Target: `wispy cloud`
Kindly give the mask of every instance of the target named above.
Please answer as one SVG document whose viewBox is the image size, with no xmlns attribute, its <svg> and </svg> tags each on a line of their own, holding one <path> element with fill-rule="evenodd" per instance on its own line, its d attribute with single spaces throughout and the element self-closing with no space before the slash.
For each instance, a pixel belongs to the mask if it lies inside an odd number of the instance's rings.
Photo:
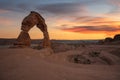
<svg viewBox="0 0 120 80">
<path fill-rule="evenodd" d="M 6 10 L 0 9 L 0 12 L 1 14 L 9 12 L 10 11 Z"/>
<path fill-rule="evenodd" d="M 115 27 L 104 25 L 100 26 L 74 26 L 71 28 L 63 28 L 60 30 L 71 32 L 85 33 L 96 33 L 105 32 L 109 32 L 120 31 L 120 27 L 115 28 L 117 27 Z"/>
<path fill-rule="evenodd" d="M 67 16 L 74 15 L 84 15 L 88 13 L 87 9 L 83 4 L 77 3 L 57 3 L 55 4 L 49 4 L 41 6 L 38 6 L 37 9 L 40 10 L 53 14 L 57 15 L 58 16 L 63 15 Z"/>
<path fill-rule="evenodd" d="M 109 25 L 114 26 L 112 25 L 116 26 L 114 25 L 120 25 L 120 21 L 115 20 L 111 18 L 105 17 L 96 17 L 86 16 L 82 16 L 84 17 L 79 17 L 73 20 L 74 21 L 78 23 L 82 23 L 81 22 L 86 24 L 87 25 Z"/>
<path fill-rule="evenodd" d="M 14 21 L 10 19 L 6 18 L 0 17 L 0 27 L 4 27 L 13 25 L 14 23 Z"/>
<path fill-rule="evenodd" d="M 77 25 L 73 25 L 71 26 L 68 24 L 61 25 L 61 28 L 58 28 L 64 31 L 72 32 L 77 33 L 85 33 L 83 34 L 89 33 L 87 34 L 92 33 L 105 33 L 109 34 L 107 33 L 112 33 L 120 31 L 120 21 L 115 21 L 110 18 L 104 17 L 100 17 L 86 16 L 82 16 L 84 17 L 79 17 L 71 21 L 74 23 L 77 23 Z"/>
<path fill-rule="evenodd" d="M 120 16 L 120 0 L 107 0 L 108 2 L 112 7 L 112 8 L 109 12 L 104 15 L 108 16 L 112 16 L 117 17 L 115 16 Z"/>
<path fill-rule="evenodd" d="M 108 21 L 108 18 L 103 17 L 99 17 L 87 16 L 83 16 L 81 17 L 77 17 L 77 18 L 72 21 L 74 21 L 80 23 L 78 22 L 89 23 L 99 22 Z"/>
<path fill-rule="evenodd" d="M 120 0 L 107 0 L 109 3 L 115 6 L 120 6 Z"/>
</svg>

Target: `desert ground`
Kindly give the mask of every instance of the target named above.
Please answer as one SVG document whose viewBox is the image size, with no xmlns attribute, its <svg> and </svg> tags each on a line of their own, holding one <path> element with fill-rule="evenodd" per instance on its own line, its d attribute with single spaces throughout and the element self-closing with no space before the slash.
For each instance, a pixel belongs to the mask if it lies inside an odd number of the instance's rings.
<svg viewBox="0 0 120 80">
<path fill-rule="evenodd" d="M 118 45 L 82 45 L 78 46 L 68 45 L 63 44 L 61 45 L 55 45 L 53 51 L 50 51 L 52 50 L 48 48 L 44 49 L 24 48 L 11 48 L 1 47 L 0 50 L 0 80 L 120 80 L 120 46 Z"/>
</svg>

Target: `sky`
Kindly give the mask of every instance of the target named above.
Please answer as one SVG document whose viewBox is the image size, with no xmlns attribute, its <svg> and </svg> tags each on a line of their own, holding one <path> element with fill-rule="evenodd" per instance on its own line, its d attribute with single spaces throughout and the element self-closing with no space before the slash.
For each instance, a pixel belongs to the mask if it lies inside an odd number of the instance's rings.
<svg viewBox="0 0 120 80">
<path fill-rule="evenodd" d="M 35 11 L 41 14 L 45 19 L 46 23 L 48 27 L 48 31 L 50 36 L 50 39 L 69 40 L 78 40 L 99 39 L 103 39 L 107 37 L 112 37 L 116 34 L 120 34 L 120 0 L 0 0 L 0 38 L 17 38 L 20 32 L 21 32 L 20 27 L 21 29 L 21 23 L 25 16 L 26 17 L 30 12 L 31 11 Z M 31 38 L 34 39 L 42 39 L 43 37 L 42 33 L 35 25 L 29 32 Z"/>
</svg>

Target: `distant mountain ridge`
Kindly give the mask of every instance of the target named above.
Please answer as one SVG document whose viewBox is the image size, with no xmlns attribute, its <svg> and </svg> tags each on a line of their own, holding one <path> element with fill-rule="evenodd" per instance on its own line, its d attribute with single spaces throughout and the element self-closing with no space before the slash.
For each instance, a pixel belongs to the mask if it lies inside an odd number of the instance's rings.
<svg viewBox="0 0 120 80">
<path fill-rule="evenodd" d="M 97 43 L 99 41 L 97 40 L 51 40 L 51 42 L 64 43 L 70 44 L 74 44 L 87 43 Z M 11 45 L 17 40 L 15 38 L 0 38 L 0 45 Z M 42 39 L 32 39 L 31 44 L 38 44 L 42 42 Z"/>
<path fill-rule="evenodd" d="M 9 38 L 11 39 L 7 38 L 0 38 L 0 45 L 10 45 L 15 44 L 13 43 L 17 40 L 14 38 Z M 36 44 L 41 42 L 43 40 L 39 39 L 33 39 L 31 42 L 31 44 Z"/>
</svg>

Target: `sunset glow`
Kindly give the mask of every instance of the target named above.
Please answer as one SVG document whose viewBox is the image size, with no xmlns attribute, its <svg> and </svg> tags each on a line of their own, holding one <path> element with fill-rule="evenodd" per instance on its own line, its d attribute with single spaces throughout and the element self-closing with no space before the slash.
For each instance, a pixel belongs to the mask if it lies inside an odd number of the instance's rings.
<svg viewBox="0 0 120 80">
<path fill-rule="evenodd" d="M 47 24 L 50 37 L 50 39 L 57 39 L 74 40 L 93 39 L 103 39 L 106 37 L 112 37 L 116 34 L 119 34 L 120 32 L 120 0 L 76 0 L 44 0 L 46 1 L 40 0 L 19 0 L 21 1 L 15 0 L 0 0 L 0 38 L 17 38 L 18 35 L 21 30 L 20 31 L 21 23 L 21 22 L 25 16 L 27 16 L 30 12 L 31 11 L 36 11 L 40 13 L 45 19 Z M 44 36 L 42 36 L 42 33 L 36 26 L 29 32 L 32 39 L 40 39 Z"/>
</svg>

